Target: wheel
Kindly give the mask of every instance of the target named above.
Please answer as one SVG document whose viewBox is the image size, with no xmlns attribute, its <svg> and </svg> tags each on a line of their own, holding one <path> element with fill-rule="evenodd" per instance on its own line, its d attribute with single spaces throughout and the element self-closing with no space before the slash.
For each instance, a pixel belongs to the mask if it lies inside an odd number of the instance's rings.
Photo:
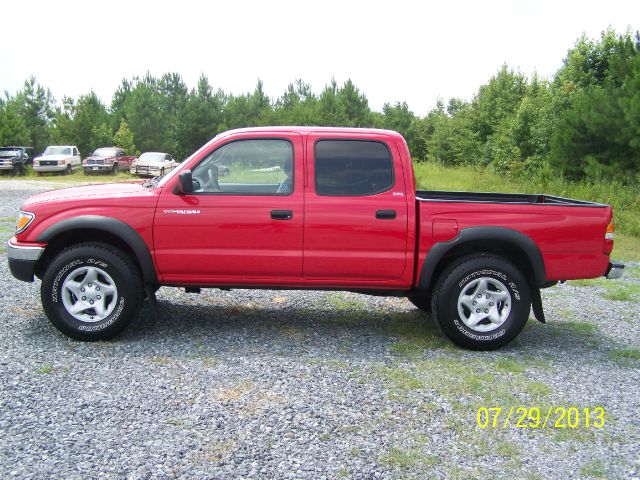
<svg viewBox="0 0 640 480">
<path fill-rule="evenodd" d="M 165 170 L 163 167 L 160 172 L 160 176 L 164 176 L 165 174 Z"/>
<path fill-rule="evenodd" d="M 14 164 L 12 171 L 13 175 L 16 176 L 22 175 L 23 171 L 23 167 L 21 164 L 17 163 L 18 164 Z"/>
<path fill-rule="evenodd" d="M 70 164 L 68 164 L 65 170 L 65 175 L 69 175 L 72 174 L 72 165 Z"/>
<path fill-rule="evenodd" d="M 113 169 L 112 167 L 112 172 L 114 175 L 118 174 L 119 170 L 118 164 L 114 164 Z"/>
<path fill-rule="evenodd" d="M 427 312 L 431 312 L 431 296 L 430 292 L 424 292 L 423 294 L 415 295 L 411 295 L 406 298 L 415 306 L 421 310 Z"/>
<path fill-rule="evenodd" d="M 522 330 L 529 316 L 531 305 L 530 287 L 520 270 L 507 260 L 498 256 L 478 254 L 461 258 L 453 263 L 441 274 L 436 283 L 432 300 L 432 312 L 436 323 L 447 337 L 455 343 L 463 347 L 475 350 L 493 350 L 505 345 L 515 338 Z"/>
<path fill-rule="evenodd" d="M 139 310 L 142 299 L 142 281 L 137 268 L 128 257 L 121 252 L 106 245 L 84 243 L 64 250 L 56 256 L 46 269 L 42 279 L 41 292 L 41 299 L 44 310 L 51 323 L 61 332 L 75 339 L 89 341 L 108 339 L 117 335 L 127 326 Z"/>
</svg>

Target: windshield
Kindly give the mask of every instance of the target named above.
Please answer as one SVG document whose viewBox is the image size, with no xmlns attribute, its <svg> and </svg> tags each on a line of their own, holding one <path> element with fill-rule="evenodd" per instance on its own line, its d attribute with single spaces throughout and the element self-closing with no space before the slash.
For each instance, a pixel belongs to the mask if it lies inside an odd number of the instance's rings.
<svg viewBox="0 0 640 480">
<path fill-rule="evenodd" d="M 21 152 L 19 149 L 0 149 L 0 156 L 3 157 L 8 157 L 19 156 Z"/>
<path fill-rule="evenodd" d="M 93 154 L 93 156 L 106 157 L 111 157 L 116 156 L 117 149 L 113 148 L 100 148 L 96 150 L 95 150 Z"/>
<path fill-rule="evenodd" d="M 138 160 L 141 161 L 163 161 L 165 154 L 163 153 L 146 152 L 148 153 L 144 153 L 140 156 Z"/>
<path fill-rule="evenodd" d="M 47 147 L 47 148 L 44 153 L 45 156 L 50 155 L 72 155 L 72 151 L 71 147 Z"/>
</svg>

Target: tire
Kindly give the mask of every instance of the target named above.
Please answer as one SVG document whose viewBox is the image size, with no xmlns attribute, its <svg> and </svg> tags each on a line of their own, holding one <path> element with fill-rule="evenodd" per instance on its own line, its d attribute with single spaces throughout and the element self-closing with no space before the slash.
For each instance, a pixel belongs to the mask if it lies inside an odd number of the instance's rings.
<svg viewBox="0 0 640 480">
<path fill-rule="evenodd" d="M 160 176 L 164 176 L 165 174 L 165 170 L 163 167 L 160 172 Z"/>
<path fill-rule="evenodd" d="M 84 243 L 66 249 L 57 255 L 47 267 L 42 279 L 41 292 L 41 299 L 44 310 L 51 323 L 61 332 L 77 340 L 90 341 L 110 339 L 122 332 L 136 315 L 141 305 L 143 288 L 139 271 L 129 258 L 121 252 L 104 244 L 94 244 Z"/>
<path fill-rule="evenodd" d="M 72 174 L 72 165 L 70 164 L 68 164 L 65 170 L 65 175 L 69 175 Z"/>
<path fill-rule="evenodd" d="M 509 261 L 501 257 L 490 255 L 478 254 L 464 257 L 454 262 L 441 274 L 436 283 L 432 300 L 432 312 L 436 323 L 445 335 L 459 346 L 474 350 L 493 350 L 508 344 L 520 333 L 529 317 L 531 305 L 531 292 L 529 284 L 519 269 Z"/>
<path fill-rule="evenodd" d="M 117 175 L 119 171 L 119 167 L 118 164 L 114 164 L 113 168 L 112 169 L 112 173 L 113 175 Z"/>
<path fill-rule="evenodd" d="M 22 165 L 18 163 L 13 165 L 12 173 L 14 176 L 18 176 L 22 175 L 24 170 Z"/>
<path fill-rule="evenodd" d="M 431 292 L 424 292 L 424 294 L 416 295 L 411 295 L 407 297 L 410 302 L 419 309 L 427 313 L 431 312 Z"/>
</svg>

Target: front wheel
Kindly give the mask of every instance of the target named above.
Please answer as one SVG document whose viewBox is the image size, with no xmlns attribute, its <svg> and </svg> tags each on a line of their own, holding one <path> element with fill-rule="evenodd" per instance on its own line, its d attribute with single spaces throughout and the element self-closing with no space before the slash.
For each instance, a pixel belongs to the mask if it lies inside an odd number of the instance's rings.
<svg viewBox="0 0 640 480">
<path fill-rule="evenodd" d="M 119 171 L 119 167 L 118 164 L 114 164 L 114 166 L 112 168 L 112 173 L 113 175 L 117 175 Z"/>
<path fill-rule="evenodd" d="M 85 243 L 64 250 L 54 258 L 47 268 L 43 276 L 41 288 L 41 299 L 46 315 L 54 326 L 63 333 L 78 340 L 92 341 L 112 338 L 121 332 L 130 322 L 137 313 L 142 302 L 142 282 L 137 268 L 125 254 L 106 245 Z"/>
<path fill-rule="evenodd" d="M 455 343 L 463 347 L 475 350 L 492 350 L 506 345 L 520 333 L 528 319 L 531 306 L 531 296 L 529 284 L 519 269 L 509 261 L 501 257 L 478 254 L 461 258 L 448 267 L 437 280 L 432 301 L 432 312 L 436 322 L 446 336 Z"/>
<path fill-rule="evenodd" d="M 72 165 L 70 164 L 68 164 L 65 170 L 65 175 L 69 175 L 72 174 Z"/>
</svg>

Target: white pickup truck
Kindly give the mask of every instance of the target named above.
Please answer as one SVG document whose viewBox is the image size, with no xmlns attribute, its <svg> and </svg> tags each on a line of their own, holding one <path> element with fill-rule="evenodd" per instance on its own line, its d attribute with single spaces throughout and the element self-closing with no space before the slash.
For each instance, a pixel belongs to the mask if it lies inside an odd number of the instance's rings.
<svg viewBox="0 0 640 480">
<path fill-rule="evenodd" d="M 42 155 L 35 158 L 33 162 L 33 168 L 37 176 L 43 172 L 62 172 L 66 174 L 70 174 L 74 168 L 81 166 L 81 158 L 78 150 L 76 146 L 49 146 Z"/>
</svg>

